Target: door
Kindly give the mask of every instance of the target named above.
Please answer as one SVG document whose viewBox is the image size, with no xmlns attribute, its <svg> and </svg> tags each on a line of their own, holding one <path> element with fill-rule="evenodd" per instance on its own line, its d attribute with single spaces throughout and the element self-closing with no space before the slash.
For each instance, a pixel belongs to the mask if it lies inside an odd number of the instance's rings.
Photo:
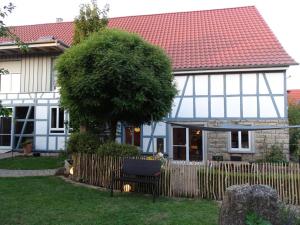
<svg viewBox="0 0 300 225">
<path fill-rule="evenodd" d="M 202 161 L 203 159 L 203 138 L 202 131 L 199 129 L 191 128 L 173 127 L 173 146 L 172 144 L 173 152 L 173 159 L 176 160 L 197 161 Z"/>
<path fill-rule="evenodd" d="M 10 116 L 6 117 L 0 117 L 0 149 L 11 149 L 12 126 L 12 117 Z"/>
</svg>

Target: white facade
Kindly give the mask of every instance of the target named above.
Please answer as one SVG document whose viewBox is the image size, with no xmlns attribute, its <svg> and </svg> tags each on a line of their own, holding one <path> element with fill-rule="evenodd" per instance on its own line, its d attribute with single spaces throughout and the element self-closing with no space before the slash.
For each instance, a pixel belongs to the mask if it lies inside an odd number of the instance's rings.
<svg viewBox="0 0 300 225">
<path fill-rule="evenodd" d="M 0 68 L 4 68 L 8 70 L 8 74 L 1 75 L 0 80 L 0 99 L 2 106 L 12 109 L 11 119 L 5 121 L 7 126 L 0 131 L 0 149 L 12 149 L 16 150 L 22 148 L 22 143 L 27 139 L 33 140 L 34 148 L 37 151 L 53 151 L 64 150 L 69 131 L 67 126 L 68 122 L 68 114 L 59 109 L 59 103 L 60 95 L 58 91 L 53 89 L 53 57 L 49 56 L 36 56 L 32 57 L 27 57 L 4 59 L 0 60 Z M 10 131 L 10 138 L 6 134 Z M 7 125 L 10 122 L 10 126 Z"/>
</svg>

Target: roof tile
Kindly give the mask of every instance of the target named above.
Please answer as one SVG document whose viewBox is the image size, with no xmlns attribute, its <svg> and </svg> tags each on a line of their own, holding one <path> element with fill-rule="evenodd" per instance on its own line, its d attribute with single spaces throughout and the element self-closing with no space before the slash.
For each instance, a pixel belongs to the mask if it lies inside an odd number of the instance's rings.
<svg viewBox="0 0 300 225">
<path fill-rule="evenodd" d="M 159 46 L 164 49 L 171 59 L 174 70 L 193 69 L 206 69 L 227 68 L 294 65 L 296 63 L 286 52 L 280 44 L 257 10 L 253 5 L 248 7 L 242 7 L 225 9 L 185 12 L 123 17 L 113 18 L 109 19 L 109 27 L 117 28 L 137 33 L 145 39 L 155 45 Z M 73 22 L 62 22 L 45 24 L 20 26 L 12 27 L 12 30 L 25 42 L 30 42 L 38 39 L 43 36 L 53 36 L 67 44 L 70 45 L 72 41 L 73 29 Z M 7 41 L 4 39 L 0 39 L 0 42 Z"/>
</svg>

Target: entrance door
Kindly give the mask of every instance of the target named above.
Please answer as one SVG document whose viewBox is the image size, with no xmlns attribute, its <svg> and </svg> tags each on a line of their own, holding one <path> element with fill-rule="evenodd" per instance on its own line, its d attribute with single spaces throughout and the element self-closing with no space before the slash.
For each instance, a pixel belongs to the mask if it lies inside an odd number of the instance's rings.
<svg viewBox="0 0 300 225">
<path fill-rule="evenodd" d="M 0 149 L 11 149 L 11 140 L 12 122 L 12 117 L 10 116 L 8 117 L 0 117 Z"/>
<path fill-rule="evenodd" d="M 202 161 L 203 159 L 203 140 L 202 131 L 198 129 L 191 128 L 173 127 L 173 159 L 176 160 L 197 161 Z"/>
</svg>

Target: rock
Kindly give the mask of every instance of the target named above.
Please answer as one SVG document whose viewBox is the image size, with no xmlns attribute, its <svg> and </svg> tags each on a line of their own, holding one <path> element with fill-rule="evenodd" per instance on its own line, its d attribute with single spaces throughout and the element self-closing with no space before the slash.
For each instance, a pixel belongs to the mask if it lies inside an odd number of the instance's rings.
<svg viewBox="0 0 300 225">
<path fill-rule="evenodd" d="M 266 185 L 235 185 L 228 188 L 227 189 L 221 206 L 219 222 L 220 225 L 244 225 L 246 216 L 249 212 L 253 212 L 262 217 L 266 220 L 270 221 L 274 225 L 279 225 L 280 203 L 276 190 Z"/>
</svg>

